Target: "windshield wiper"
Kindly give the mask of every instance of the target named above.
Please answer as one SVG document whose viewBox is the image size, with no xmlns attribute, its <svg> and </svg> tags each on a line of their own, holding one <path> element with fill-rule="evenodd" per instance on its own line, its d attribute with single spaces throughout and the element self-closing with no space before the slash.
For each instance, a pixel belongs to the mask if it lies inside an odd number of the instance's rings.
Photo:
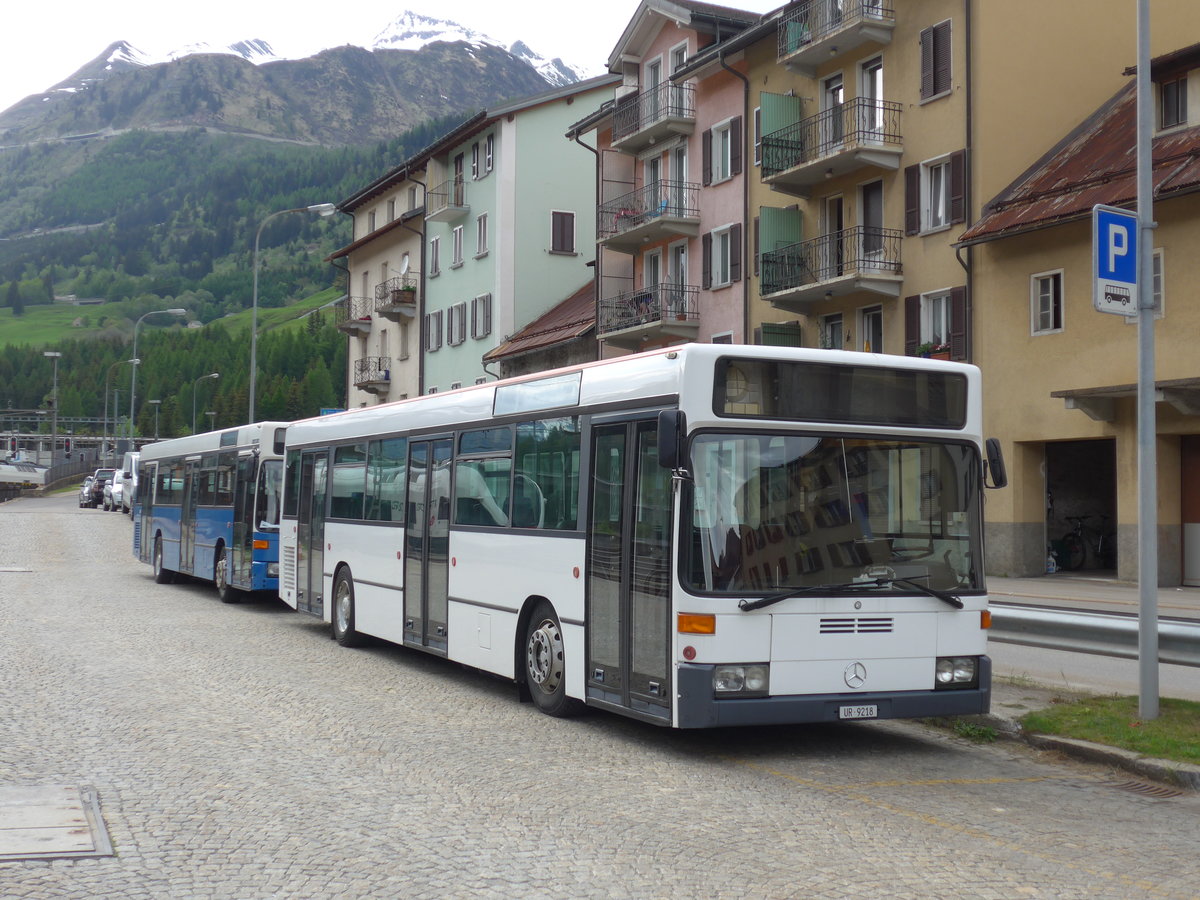
<svg viewBox="0 0 1200 900">
<path fill-rule="evenodd" d="M 742 611 L 752 611 L 766 607 L 782 601 L 810 593 L 838 593 L 857 589 L 886 586 L 896 583 L 902 583 L 914 588 L 920 592 L 936 598 L 958 609 L 962 609 L 964 605 L 962 600 L 954 594 L 930 587 L 910 578 L 886 576 L 857 581 L 806 586 L 756 599 L 743 599 L 737 604 Z"/>
</svg>

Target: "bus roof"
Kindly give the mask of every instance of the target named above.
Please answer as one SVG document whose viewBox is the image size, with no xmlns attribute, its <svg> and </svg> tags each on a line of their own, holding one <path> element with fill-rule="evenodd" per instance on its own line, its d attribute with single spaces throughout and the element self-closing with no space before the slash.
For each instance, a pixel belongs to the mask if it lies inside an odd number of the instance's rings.
<svg viewBox="0 0 1200 900">
<path fill-rule="evenodd" d="M 266 421 L 247 425 L 243 425 L 144 445 L 140 450 L 142 463 L 167 458 L 192 456 L 224 450 L 233 450 L 255 446 L 260 447 L 264 456 L 272 456 L 276 429 L 285 427 L 290 423 L 279 421 Z"/>
</svg>

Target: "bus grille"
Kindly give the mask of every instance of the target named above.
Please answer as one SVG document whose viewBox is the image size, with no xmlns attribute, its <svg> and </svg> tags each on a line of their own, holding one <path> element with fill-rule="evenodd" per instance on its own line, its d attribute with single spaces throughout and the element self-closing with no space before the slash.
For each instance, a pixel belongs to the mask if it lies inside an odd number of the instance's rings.
<svg viewBox="0 0 1200 900">
<path fill-rule="evenodd" d="M 820 619 L 820 634 L 892 633 L 894 620 L 890 617 L 854 617 L 838 618 L 830 617 Z"/>
<path fill-rule="evenodd" d="M 291 591 L 295 589 L 296 579 L 296 554 L 294 549 L 286 548 L 281 551 L 281 566 L 282 572 L 281 585 L 284 591 Z"/>
</svg>

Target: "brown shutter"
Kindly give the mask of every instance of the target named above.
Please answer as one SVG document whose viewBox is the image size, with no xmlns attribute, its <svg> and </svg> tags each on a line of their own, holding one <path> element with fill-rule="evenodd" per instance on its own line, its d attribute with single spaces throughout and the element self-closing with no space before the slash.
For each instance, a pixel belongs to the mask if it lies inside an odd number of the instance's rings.
<svg viewBox="0 0 1200 900">
<path fill-rule="evenodd" d="M 737 282 L 741 280 L 742 276 L 743 242 L 743 226 L 738 222 L 731 227 L 729 244 L 730 248 L 730 282 Z"/>
<path fill-rule="evenodd" d="M 730 174 L 735 175 L 740 174 L 742 170 L 744 152 L 743 147 L 743 138 L 742 117 L 738 116 L 732 120 L 730 130 L 731 149 L 730 154 Z"/>
<path fill-rule="evenodd" d="M 710 128 L 702 133 L 702 183 L 705 185 L 710 185 L 712 181 L 712 132 Z"/>
<path fill-rule="evenodd" d="M 968 328 L 969 324 L 967 320 L 966 287 L 954 287 L 950 293 L 950 356 L 952 360 L 966 361 L 968 357 L 967 348 Z"/>
<path fill-rule="evenodd" d="M 947 20 L 933 27 L 933 94 L 940 94 L 950 90 L 951 86 L 951 23 Z"/>
<path fill-rule="evenodd" d="M 959 151 L 951 155 L 950 164 L 950 223 L 962 223 L 966 221 L 966 151 Z"/>
<path fill-rule="evenodd" d="M 711 288 L 712 280 L 712 235 L 710 231 L 702 236 L 702 281 L 701 288 L 706 289 Z"/>
<path fill-rule="evenodd" d="M 905 234 L 912 235 L 919 233 L 921 225 L 920 204 L 920 194 L 921 172 L 919 164 L 906 167 L 904 175 L 905 191 Z"/>
<path fill-rule="evenodd" d="M 934 95 L 934 28 L 927 28 L 920 33 L 920 56 L 921 60 L 920 79 L 920 93 L 921 99 L 927 99 Z"/>
<path fill-rule="evenodd" d="M 904 320 L 905 332 L 904 337 L 905 355 L 915 356 L 920 342 L 920 295 L 915 295 L 904 298 Z"/>
</svg>

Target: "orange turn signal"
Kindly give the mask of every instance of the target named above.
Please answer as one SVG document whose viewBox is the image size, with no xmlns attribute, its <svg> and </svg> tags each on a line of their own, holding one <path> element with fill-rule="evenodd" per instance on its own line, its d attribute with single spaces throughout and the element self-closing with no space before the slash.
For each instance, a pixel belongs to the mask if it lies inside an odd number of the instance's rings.
<svg viewBox="0 0 1200 900">
<path fill-rule="evenodd" d="M 992 618 L 990 610 L 981 610 L 980 617 L 980 627 L 985 630 L 990 628 L 992 624 Z"/>
<path fill-rule="evenodd" d="M 677 629 L 679 633 L 702 634 L 715 634 L 715 614 L 686 614 L 680 613 L 678 617 Z"/>
<path fill-rule="evenodd" d="M 268 549 L 270 545 L 268 540 L 256 539 L 251 543 L 254 550 L 264 550 Z"/>
</svg>

